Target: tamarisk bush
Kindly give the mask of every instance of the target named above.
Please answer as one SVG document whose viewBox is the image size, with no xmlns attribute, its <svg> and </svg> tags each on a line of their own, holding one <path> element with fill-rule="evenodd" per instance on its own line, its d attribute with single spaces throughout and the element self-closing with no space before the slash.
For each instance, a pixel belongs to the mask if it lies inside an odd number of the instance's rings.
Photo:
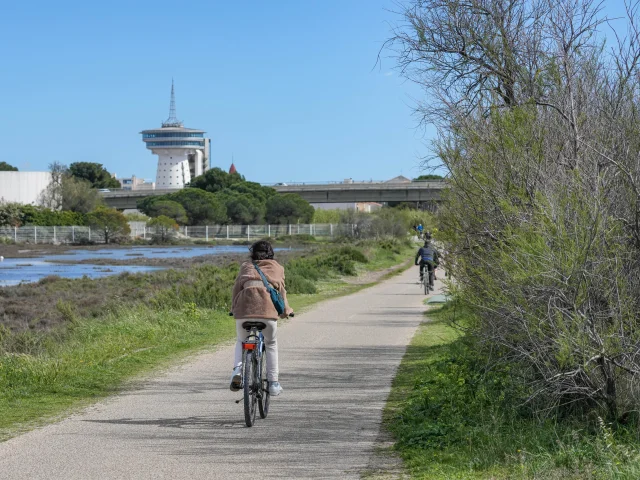
<svg viewBox="0 0 640 480">
<path fill-rule="evenodd" d="M 611 420 L 627 421 L 640 406 L 640 36 L 637 3 L 627 3 L 626 33 L 619 30 L 602 35 L 608 24 L 598 3 L 588 0 L 412 0 L 401 13 L 405 23 L 397 27 L 387 45 L 395 51 L 402 74 L 424 87 L 430 101 L 416 107 L 421 121 L 438 125 L 439 136 L 434 143 L 434 157 L 447 167 L 449 188 L 439 213 L 442 238 L 451 254 L 450 264 L 460 296 L 474 308 L 476 322 L 467 331 L 495 362 L 511 363 L 529 392 L 525 400 L 540 413 L 600 411 Z"/>
</svg>

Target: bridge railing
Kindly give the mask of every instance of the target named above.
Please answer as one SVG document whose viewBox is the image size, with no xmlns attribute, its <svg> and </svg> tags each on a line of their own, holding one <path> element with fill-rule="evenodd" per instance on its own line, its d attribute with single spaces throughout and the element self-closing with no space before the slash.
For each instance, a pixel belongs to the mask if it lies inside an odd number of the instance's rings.
<svg viewBox="0 0 640 480">
<path fill-rule="evenodd" d="M 267 224 L 265 225 L 230 225 L 186 226 L 180 227 L 177 233 L 178 238 L 209 241 L 222 239 L 237 240 L 249 240 L 267 237 L 281 237 L 287 235 L 310 235 L 320 238 L 328 238 L 353 234 L 355 227 L 349 224 Z M 105 240 L 99 233 L 87 226 L 30 226 L 14 227 L 2 226 L 0 230 L 0 238 L 17 243 L 50 244 L 101 243 Z M 130 222 L 131 238 L 151 239 L 156 233 L 156 228 L 148 227 L 142 222 Z"/>
</svg>

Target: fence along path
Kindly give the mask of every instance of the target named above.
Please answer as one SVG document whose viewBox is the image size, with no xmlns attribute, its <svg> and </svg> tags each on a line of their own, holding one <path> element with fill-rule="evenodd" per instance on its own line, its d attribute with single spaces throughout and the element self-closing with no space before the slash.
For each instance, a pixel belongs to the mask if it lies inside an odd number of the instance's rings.
<svg viewBox="0 0 640 480">
<path fill-rule="evenodd" d="M 177 233 L 178 237 L 208 241 L 218 239 L 244 239 L 249 240 L 257 238 L 282 236 L 287 235 L 311 235 L 315 237 L 329 237 L 348 235 L 352 235 L 355 227 L 350 224 L 288 224 L 284 225 L 231 225 L 187 226 L 181 227 Z M 18 243 L 81 243 L 85 242 L 100 243 L 104 241 L 99 231 L 87 226 L 34 226 L 8 227 L 0 227 L 0 237 Z M 156 232 L 155 228 L 146 226 L 144 222 L 130 222 L 131 238 L 151 238 Z"/>
</svg>

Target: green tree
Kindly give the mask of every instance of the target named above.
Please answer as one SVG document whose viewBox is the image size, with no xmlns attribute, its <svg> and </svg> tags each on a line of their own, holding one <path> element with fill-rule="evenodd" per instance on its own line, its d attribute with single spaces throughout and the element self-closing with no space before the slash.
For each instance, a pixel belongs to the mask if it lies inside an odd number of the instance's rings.
<svg viewBox="0 0 640 480">
<path fill-rule="evenodd" d="M 146 226 L 154 228 L 153 239 L 158 242 L 165 243 L 174 237 L 179 227 L 174 219 L 164 215 L 160 215 L 148 221 Z"/>
<path fill-rule="evenodd" d="M 314 212 L 314 208 L 305 200 L 297 194 L 291 193 L 286 194 L 280 194 L 272 196 L 266 203 L 266 218 L 269 223 L 279 224 L 294 223 L 308 223 L 312 220 Z"/>
<path fill-rule="evenodd" d="M 169 207 L 174 203 L 180 204 L 186 212 L 186 223 L 179 210 L 172 210 L 185 224 L 190 225 L 222 224 L 227 223 L 226 207 L 218 196 L 206 191 L 195 188 L 185 188 L 174 193 L 160 196 L 150 196 L 138 202 L 137 205 L 138 209 L 149 216 L 154 216 L 155 213 L 162 214 L 169 216 L 170 210 L 161 210 L 155 207 L 156 204 L 163 202 L 170 202 Z"/>
<path fill-rule="evenodd" d="M 137 209 L 145 215 L 150 216 L 150 210 L 155 203 L 161 201 L 168 201 L 168 195 L 163 195 L 155 196 L 151 195 L 141 199 L 137 201 Z"/>
<path fill-rule="evenodd" d="M 87 222 L 91 228 L 99 232 L 106 244 L 119 237 L 125 236 L 130 234 L 130 228 L 126 218 L 123 214 L 115 209 L 100 206 L 87 215 Z"/>
<path fill-rule="evenodd" d="M 185 208 L 179 203 L 175 201 L 162 199 L 151 203 L 145 211 L 146 214 L 152 217 L 166 216 L 172 219 L 179 224 L 183 225 L 188 223 L 188 217 Z"/>
<path fill-rule="evenodd" d="M 22 225 L 21 214 L 21 209 L 22 205 L 18 203 L 8 202 L 0 202 L 0 226 L 10 226 L 14 227 Z"/>
<path fill-rule="evenodd" d="M 148 216 L 138 212 L 133 212 L 125 214 L 125 216 L 128 222 L 147 222 L 150 220 Z"/>
<path fill-rule="evenodd" d="M 243 181 L 244 182 L 235 183 L 222 192 L 231 191 L 235 192 L 249 195 L 257 199 L 263 203 L 265 203 L 269 198 L 277 193 L 276 190 L 270 187 L 266 187 L 259 184 L 260 183 Z"/>
<path fill-rule="evenodd" d="M 225 204 L 228 219 L 230 223 L 239 224 L 252 224 L 263 223 L 266 211 L 266 207 L 265 202 L 248 194 L 243 194 L 227 189 L 216 195 Z"/>
<path fill-rule="evenodd" d="M 313 223 L 325 224 L 326 223 L 333 223 L 335 224 L 340 223 L 341 215 L 341 210 L 335 209 L 328 210 L 322 209 L 315 209 L 313 219 Z"/>
<path fill-rule="evenodd" d="M 185 209 L 187 216 L 189 225 L 225 224 L 228 220 L 225 206 L 216 195 L 196 188 L 185 188 L 177 192 L 167 195 L 166 199 L 180 203 Z"/>
<path fill-rule="evenodd" d="M 413 179 L 413 181 L 420 181 L 439 180 L 443 180 L 444 178 L 443 176 L 435 174 L 424 174 L 426 175 L 421 175 L 416 178 Z"/>
<path fill-rule="evenodd" d="M 22 205 L 20 209 L 20 225 L 29 226 L 77 226 L 86 224 L 86 217 L 82 213 L 59 210 L 53 210 L 39 206 L 27 205 Z"/>
<path fill-rule="evenodd" d="M 74 177 L 88 181 L 91 184 L 92 188 L 120 188 L 121 186 L 119 182 L 114 178 L 110 174 L 103 166 L 102 164 L 90 162 L 76 162 L 69 165 L 69 173 Z"/>
<path fill-rule="evenodd" d="M 87 181 L 73 176 L 63 176 L 61 187 L 62 199 L 62 209 L 85 214 L 95 209 L 98 205 L 102 205 L 103 201 L 96 189 L 91 188 L 91 184 Z"/>
<path fill-rule="evenodd" d="M 213 193 L 215 193 L 238 183 L 244 182 L 244 177 L 237 173 L 230 174 L 221 169 L 216 167 L 195 178 L 190 182 L 189 186 L 193 188 L 198 188 Z"/>
<path fill-rule="evenodd" d="M 18 168 L 11 165 L 3 161 L 1 162 L 0 163 L 0 171 L 18 171 Z"/>
</svg>

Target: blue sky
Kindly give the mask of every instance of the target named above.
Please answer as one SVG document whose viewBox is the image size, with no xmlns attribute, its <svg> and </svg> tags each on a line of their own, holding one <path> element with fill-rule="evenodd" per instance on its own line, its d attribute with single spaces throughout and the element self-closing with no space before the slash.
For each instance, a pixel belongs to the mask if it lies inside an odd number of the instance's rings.
<svg viewBox="0 0 640 480">
<path fill-rule="evenodd" d="M 159 126 L 168 115 L 171 78 L 175 79 L 178 117 L 188 127 L 204 129 L 212 139 L 212 165 L 228 168 L 233 154 L 238 170 L 249 179 L 262 182 L 339 180 L 351 177 L 355 179 L 386 179 L 400 174 L 419 176 L 420 156 L 426 153 L 424 136 L 411 115 L 411 106 L 420 91 L 394 74 L 392 59 L 383 59 L 381 67 L 375 65 L 380 46 L 389 35 L 389 22 L 396 21 L 391 0 L 259 1 L 231 2 L 197 0 L 187 3 L 157 1 L 63 2 L 11 2 L 5 5 L 0 20 L 0 55 L 3 65 L 0 81 L 0 158 L 24 170 L 45 170 L 50 162 L 98 161 L 120 176 L 155 177 L 155 156 L 146 150 L 138 132 Z"/>
<path fill-rule="evenodd" d="M 392 0 L 350 0 L 210 1 L 172 2 L 162 1 L 38 1 L 6 2 L 0 17 L 0 55 L 3 65 L 0 81 L 0 159 L 26 170 L 45 170 L 50 162 L 98 161 L 120 176 L 155 177 L 156 157 L 146 150 L 138 132 L 157 127 L 167 118 L 171 78 L 175 78 L 178 116 L 187 127 L 204 129 L 212 139 L 212 164 L 227 169 L 233 154 L 238 170 L 249 179 L 261 182 L 387 179 L 400 174 L 412 177 L 420 174 L 420 157 L 429 153 L 425 144 L 434 132 L 418 130 L 411 106 L 423 93 L 393 72 L 394 60 L 384 57 L 381 66 L 375 66 L 378 51 L 390 32 L 389 24 L 397 21 Z M 607 8 L 609 14 L 619 14 L 621 2 L 610 0 Z"/>
</svg>

